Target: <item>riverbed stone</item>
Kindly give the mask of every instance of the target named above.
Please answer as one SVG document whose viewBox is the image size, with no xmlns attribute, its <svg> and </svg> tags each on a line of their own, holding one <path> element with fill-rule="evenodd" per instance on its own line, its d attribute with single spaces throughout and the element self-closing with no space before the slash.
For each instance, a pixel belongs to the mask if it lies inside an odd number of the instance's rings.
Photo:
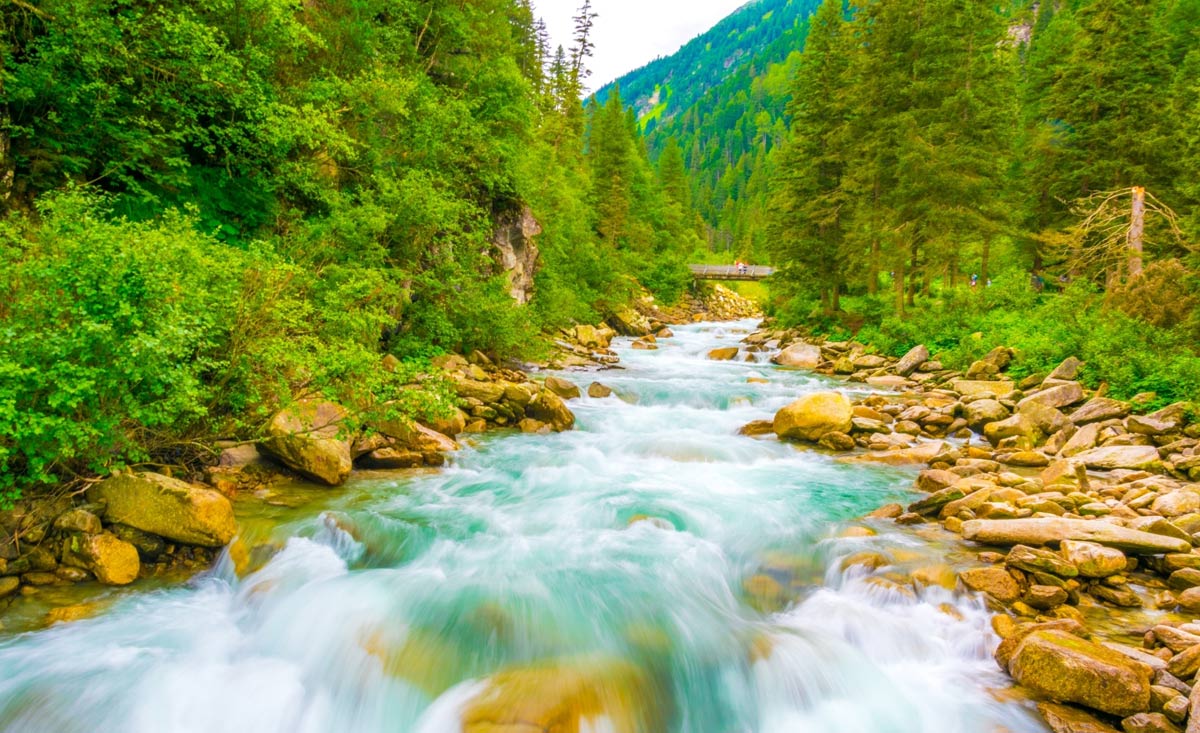
<svg viewBox="0 0 1200 733">
<path fill-rule="evenodd" d="M 959 578 L 968 589 L 986 594 L 1003 603 L 1009 603 L 1022 597 L 1021 590 L 1019 585 L 1009 572 L 1005 568 L 998 566 L 987 566 L 967 570 L 960 573 Z"/>
<path fill-rule="evenodd" d="M 1063 408 L 1084 401 L 1084 388 L 1077 382 L 1066 382 L 1040 391 L 1025 398 L 1018 405 L 1018 409 L 1022 409 L 1031 403 L 1036 402 L 1051 408 Z"/>
<path fill-rule="evenodd" d="M 837 392 L 822 392 L 804 396 L 779 411 L 774 418 L 774 431 L 781 439 L 817 442 L 825 435 L 833 432 L 848 433 L 852 430 L 853 408 L 845 395 Z"/>
<path fill-rule="evenodd" d="M 127 585 L 137 579 L 140 568 L 140 560 L 137 549 L 132 545 L 122 541 L 110 533 L 103 533 L 95 535 L 73 535 L 64 549 L 64 561 L 70 560 L 66 564 L 81 565 L 94 574 L 101 583 L 108 585 Z"/>
<path fill-rule="evenodd" d="M 1125 571 L 1127 562 L 1125 555 L 1119 550 L 1091 542 L 1063 540 L 1060 550 L 1065 560 L 1078 569 L 1080 575 L 1086 578 L 1101 579 L 1119 574 Z"/>
<path fill-rule="evenodd" d="M 1054 733 L 1118 733 L 1118 731 L 1089 712 L 1073 706 L 1050 703 L 1039 703 L 1038 709 Z"/>
<path fill-rule="evenodd" d="M 13 576 L 0 577 L 0 600 L 15 593 L 21 585 L 20 578 Z"/>
<path fill-rule="evenodd" d="M 1155 499 L 1151 507 L 1152 511 L 1164 517 L 1171 518 L 1193 513 L 1200 512 L 1200 494 L 1193 490 L 1185 489 L 1179 489 L 1161 495 Z"/>
<path fill-rule="evenodd" d="M 348 412 L 340 406 L 327 401 L 305 400 L 276 414 L 271 420 L 267 428 L 268 439 L 263 443 L 263 448 L 286 466 L 324 485 L 339 486 L 347 480 L 353 467 L 349 436 L 341 435 Z"/>
<path fill-rule="evenodd" d="M 814 369 L 822 362 L 821 348 L 817 345 L 802 342 L 793 344 L 784 349 L 772 359 L 774 363 L 781 366 L 797 368 Z"/>
<path fill-rule="evenodd" d="M 67 532 L 78 532 L 89 535 L 98 534 L 102 531 L 102 524 L 100 519 L 92 512 L 82 508 L 76 508 L 65 513 L 56 518 L 53 525 L 56 530 Z"/>
<path fill-rule="evenodd" d="M 1070 416 L 1071 420 L 1078 425 L 1123 418 L 1129 414 L 1131 408 L 1128 403 L 1105 397 L 1095 397 L 1074 411 Z"/>
<path fill-rule="evenodd" d="M 483 690 L 462 708 L 463 733 L 532 733 L 536 731 L 554 731 L 560 733 L 580 733 L 601 728 L 610 733 L 643 733 L 666 730 L 668 725 L 654 679 L 642 669 L 625 660 L 584 660 L 502 671 L 489 678 Z"/>
<path fill-rule="evenodd" d="M 558 395 L 548 390 L 542 390 L 529 404 L 526 410 L 527 416 L 547 424 L 556 432 L 564 432 L 573 429 L 576 421 L 575 416 Z"/>
<path fill-rule="evenodd" d="M 1140 713 L 1121 720 L 1123 733 L 1178 733 L 1178 728 L 1168 720 L 1166 716 L 1160 713 Z"/>
<path fill-rule="evenodd" d="M 1095 448 L 1076 455 L 1073 460 L 1077 461 L 1094 470 L 1110 470 L 1125 469 L 1136 470 L 1156 467 L 1160 461 L 1158 450 L 1152 446 L 1127 445 L 1129 446 L 1114 446 Z"/>
<path fill-rule="evenodd" d="M 918 345 L 912 349 L 903 357 L 898 361 L 894 368 L 895 373 L 904 377 L 909 377 L 923 364 L 929 361 L 930 357 L 930 353 L 928 349 L 925 345 Z"/>
<path fill-rule="evenodd" d="M 1007 419 L 1010 415 L 1009 410 L 997 400 L 991 399 L 979 399 L 971 402 L 965 406 L 965 418 L 970 428 L 975 431 L 982 431 L 984 427 L 990 423 L 997 422 Z"/>
<path fill-rule="evenodd" d="M 110 523 L 123 524 L 182 543 L 219 548 L 231 541 L 238 529 L 230 501 L 218 492 L 155 473 L 139 473 L 114 476 L 88 489 L 87 496 L 89 501 L 106 504 L 105 519 Z"/>
<path fill-rule="evenodd" d="M 1005 565 L 1033 573 L 1044 573 L 1063 578 L 1073 578 L 1079 576 L 1079 569 L 1059 554 L 1049 550 L 1021 545 L 1015 545 L 1005 558 Z"/>
<path fill-rule="evenodd" d="M 1031 633 L 1020 643 L 1008 665 L 1009 674 L 1021 685 L 1052 700 L 1075 703 L 1103 712 L 1122 717 L 1149 710 L 1151 669 L 1110 649 L 1061 631 L 1043 630 Z"/>
<path fill-rule="evenodd" d="M 1022 544 L 1034 546 L 1057 545 L 1064 540 L 1074 540 L 1097 543 L 1135 554 L 1161 554 L 1171 552 L 1188 552 L 1191 548 L 1190 542 L 1179 539 L 1126 528 L 1100 520 L 1080 520 L 1054 517 L 1007 520 L 971 520 L 964 524 L 964 538 L 985 544 L 1010 545 Z"/>
<path fill-rule="evenodd" d="M 735 346 L 730 347 L 723 347 L 714 349 L 708 352 L 707 359 L 715 361 L 730 361 L 734 359 L 738 356 L 740 349 Z"/>
<path fill-rule="evenodd" d="M 609 387 L 599 382 L 592 382 L 587 389 L 588 396 L 594 399 L 601 399 L 609 397 L 613 395 L 613 390 Z"/>
<path fill-rule="evenodd" d="M 576 399 L 582 396 L 580 388 L 571 382 L 558 376 L 551 375 L 546 377 L 544 386 L 565 400 Z"/>
</svg>

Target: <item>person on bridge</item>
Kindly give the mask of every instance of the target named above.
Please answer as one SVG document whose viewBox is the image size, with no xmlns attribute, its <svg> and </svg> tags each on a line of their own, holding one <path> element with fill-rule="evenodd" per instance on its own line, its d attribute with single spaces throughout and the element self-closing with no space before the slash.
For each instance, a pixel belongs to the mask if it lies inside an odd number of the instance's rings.
<svg viewBox="0 0 1200 733">
<path fill-rule="evenodd" d="M 747 264 L 739 261 L 734 264 L 736 264 L 737 273 L 743 275 L 747 274 L 748 268 Z"/>
</svg>

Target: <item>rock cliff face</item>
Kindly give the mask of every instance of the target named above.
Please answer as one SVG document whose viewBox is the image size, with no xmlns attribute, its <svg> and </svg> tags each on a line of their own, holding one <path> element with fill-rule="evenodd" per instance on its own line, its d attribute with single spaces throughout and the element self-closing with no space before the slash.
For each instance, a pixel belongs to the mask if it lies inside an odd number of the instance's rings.
<svg viewBox="0 0 1200 733">
<path fill-rule="evenodd" d="M 533 296 L 534 277 L 538 270 L 540 253 L 533 238 L 542 233 L 542 228 L 527 206 L 521 209 L 500 215 L 497 219 L 492 241 L 497 251 L 497 261 L 501 268 L 508 274 L 511 285 L 511 295 L 519 304 L 527 304 Z"/>
</svg>

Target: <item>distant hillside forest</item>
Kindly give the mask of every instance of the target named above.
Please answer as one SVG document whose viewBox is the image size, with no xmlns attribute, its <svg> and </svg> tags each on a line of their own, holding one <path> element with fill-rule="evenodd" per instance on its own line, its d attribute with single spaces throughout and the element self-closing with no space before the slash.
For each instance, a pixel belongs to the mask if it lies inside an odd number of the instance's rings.
<svg viewBox="0 0 1200 733">
<path fill-rule="evenodd" d="M 882 348 L 898 351 L 925 339 L 962 358 L 999 344 L 1024 348 L 1030 368 L 1046 367 L 1066 355 L 1092 356 L 1096 377 L 1129 396 L 1140 389 L 1164 397 L 1200 397 L 1200 262 L 1200 0 L 1088 0 L 1002 5 L 974 0 L 826 0 L 814 14 L 806 3 L 764 0 L 747 6 L 673 57 L 657 61 L 619 81 L 621 92 L 635 100 L 651 151 L 665 159 L 681 156 L 692 180 L 691 199 L 703 218 L 709 247 L 704 256 L 775 264 L 781 272 L 771 285 L 771 309 L 785 321 L 837 333 L 856 332 Z"/>
</svg>

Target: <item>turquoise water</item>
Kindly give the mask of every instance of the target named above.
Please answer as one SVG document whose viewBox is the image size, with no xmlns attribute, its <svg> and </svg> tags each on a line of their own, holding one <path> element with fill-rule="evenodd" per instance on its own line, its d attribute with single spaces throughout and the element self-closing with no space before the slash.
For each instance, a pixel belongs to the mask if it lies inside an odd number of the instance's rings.
<svg viewBox="0 0 1200 733">
<path fill-rule="evenodd" d="M 1005 685 L 989 654 L 988 616 L 981 605 L 935 587 L 917 594 L 839 568 L 839 558 L 868 548 L 892 552 L 899 570 L 937 556 L 931 541 L 879 524 L 879 535 L 834 539 L 845 523 L 891 500 L 905 500 L 913 476 L 905 471 L 842 463 L 814 451 L 735 435 L 741 424 L 768 417 L 802 392 L 840 386 L 764 364 L 707 362 L 707 350 L 735 343 L 752 323 L 684 326 L 655 353 L 620 348 L 624 369 L 566 376 L 582 386 L 596 378 L 617 390 L 614 398 L 572 401 L 580 423 L 575 432 L 551 436 L 495 435 L 464 449 L 445 471 L 365 476 L 343 490 L 292 489 L 275 496 L 240 502 L 252 571 L 239 579 L 231 559 L 182 588 L 126 593 L 97 617 L 0 639 L 0 729 L 7 731 L 461 731 L 462 711 L 500 671 L 536 668 L 636 670 L 638 705 L 659 710 L 662 729 L 684 733 L 835 731 L 874 733 L 982 733 L 1043 730 L 1020 704 L 1001 702 L 988 691 Z M 583 726 L 592 733 L 626 733 L 600 713 Z M 746 590 L 764 584 L 784 594 L 767 602 Z"/>
</svg>

